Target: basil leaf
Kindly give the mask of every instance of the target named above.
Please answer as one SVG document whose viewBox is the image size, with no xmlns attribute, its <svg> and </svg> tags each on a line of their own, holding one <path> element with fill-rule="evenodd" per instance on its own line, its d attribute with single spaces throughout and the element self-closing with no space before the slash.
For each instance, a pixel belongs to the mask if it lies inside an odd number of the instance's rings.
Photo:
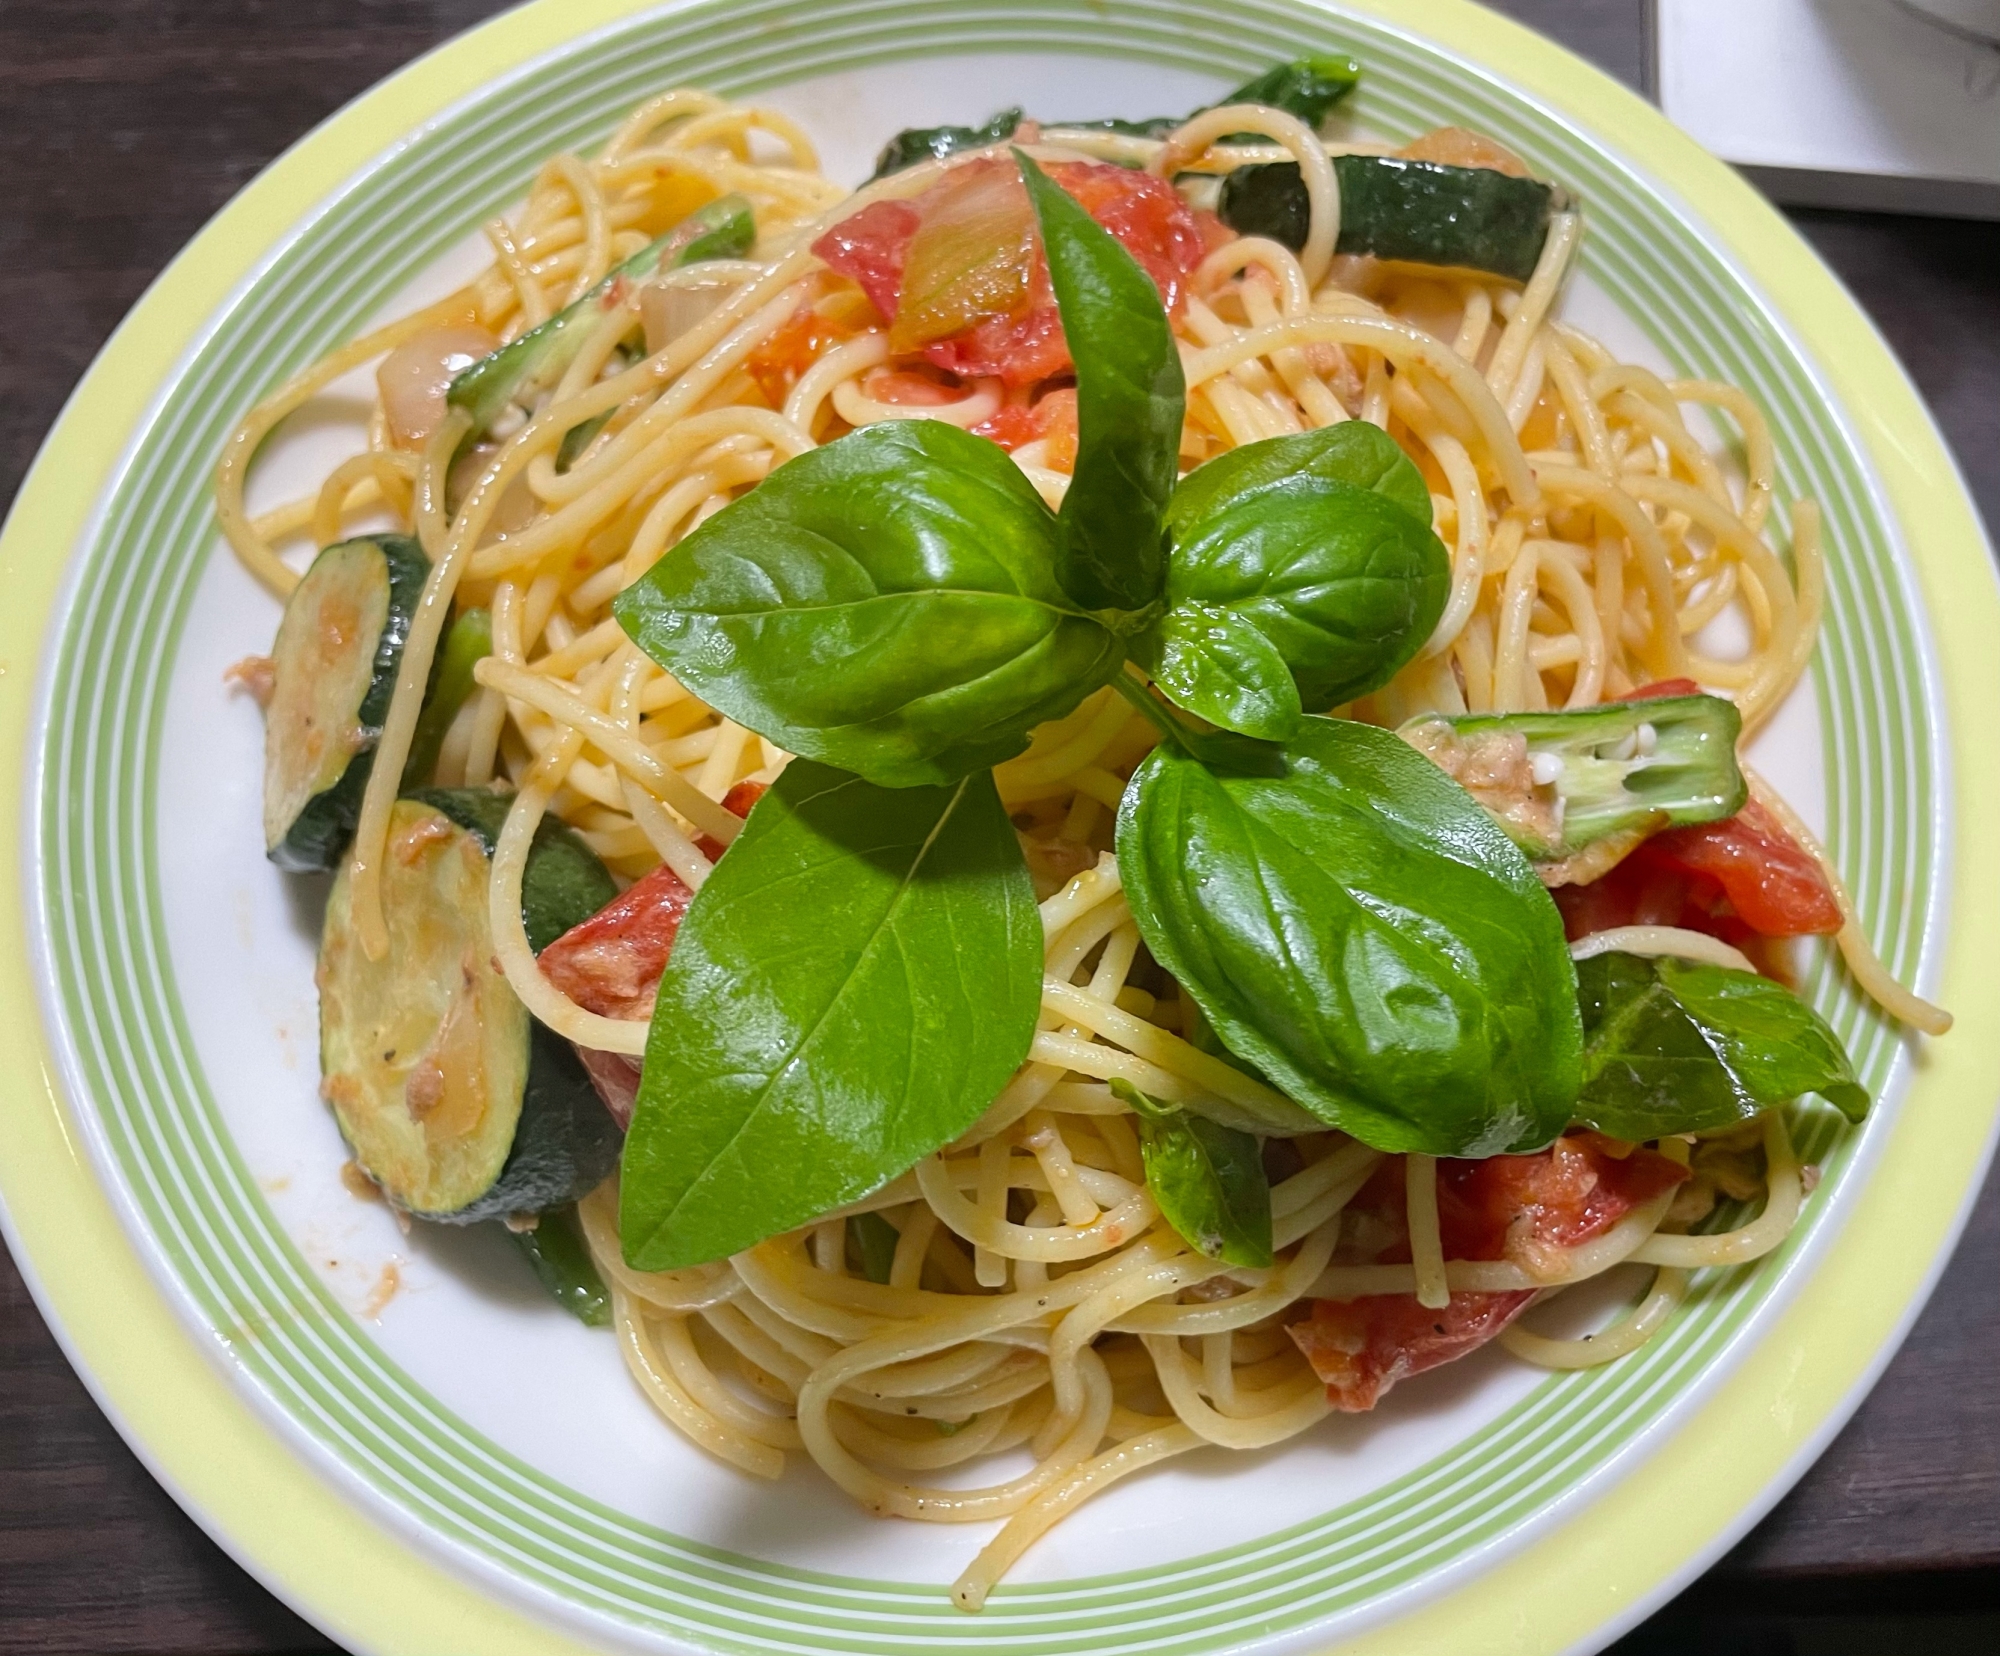
<svg viewBox="0 0 2000 1656">
<path fill-rule="evenodd" d="M 1814 1011 L 1782 985 L 1753 973 L 1669 958 L 1651 959 L 1612 951 L 1577 963 L 1578 991 L 1584 1031 L 1582 1084 L 1576 1118 L 1616 1137 L 1638 1140 L 1723 1127 L 1813 1092 L 1854 1121 L 1863 1120 L 1871 1102 L 1838 1038 Z"/>
<path fill-rule="evenodd" d="M 1184 602 L 1169 610 L 1141 644 L 1156 685 L 1178 706 L 1220 727 L 1254 737 L 1282 741 L 1296 730 L 1303 707 L 1288 664 L 1270 640 L 1248 619 L 1216 606 Z"/>
<path fill-rule="evenodd" d="M 683 918 L 660 988 L 622 1167 L 620 1229 L 627 1261 L 640 1270 L 671 1269 L 724 1257 L 869 1193 L 972 1125 L 1026 1056 L 1039 1010 L 1043 947 L 1040 917 L 1017 837 L 987 773 L 944 787 L 890 791 L 810 761 L 793 760 L 766 794 Z"/>
<path fill-rule="evenodd" d="M 712 706 L 791 752 L 840 766 L 890 788 L 948 783 L 1020 752 L 1034 726 L 1068 712 L 1119 669 L 1123 649 L 1108 628 L 1067 599 L 1053 575 L 1057 523 L 1023 476 L 998 446 L 940 421 L 917 420 L 872 425 L 791 460 L 692 533 L 616 599 L 613 613 L 646 652 Z"/>
<path fill-rule="evenodd" d="M 1221 1040 L 1304 1109 L 1380 1149 L 1473 1157 L 1546 1145 L 1569 1120 L 1577 1092 L 1581 1034 L 1572 969 L 1556 908 L 1522 854 L 1471 797 L 1392 733 L 1360 724 L 1309 716 L 1286 747 L 1255 750 L 1278 763 L 1238 772 L 1207 765 L 1164 743 L 1142 763 L 1120 805 L 1115 842 L 1125 893 L 1148 949 L 1196 1001 Z"/>
<path fill-rule="evenodd" d="M 1271 1198 L 1258 1138 L 1155 1100 L 1124 1079 L 1112 1079 L 1112 1092 L 1136 1112 L 1147 1186 L 1167 1223 L 1200 1255 L 1239 1266 L 1268 1267 L 1273 1263 Z"/>
<path fill-rule="evenodd" d="M 1450 585 L 1450 556 L 1430 528 L 1430 499 L 1420 473 L 1388 435 L 1366 422 L 1352 421 L 1304 434 L 1261 441 L 1205 464 L 1183 481 L 1168 512 L 1175 543 L 1166 588 L 1173 624 L 1160 623 L 1137 650 L 1170 695 L 1189 672 L 1171 667 L 1188 632 L 1219 611 L 1262 636 L 1291 671 L 1302 708 L 1320 711 L 1381 687 L 1414 655 L 1441 615 Z M 1203 706 L 1183 702 L 1192 712 L 1250 734 L 1285 735 L 1273 726 L 1255 729 L 1216 711 L 1228 707 L 1231 697 L 1210 678 Z M 1243 680 L 1239 693 L 1260 707 L 1261 678 Z"/>
<path fill-rule="evenodd" d="M 1167 515 L 1176 536 L 1184 536 L 1197 524 L 1235 502 L 1299 478 L 1377 492 L 1429 528 L 1433 515 L 1429 489 L 1419 469 L 1392 437 L 1370 422 L 1356 419 L 1298 434 L 1258 441 L 1229 450 L 1192 470 L 1176 487 Z"/>
<path fill-rule="evenodd" d="M 1015 157 L 1036 212 L 1052 285 L 1076 371 L 1079 438 L 1072 479 L 1062 505 L 1058 581 L 1073 600 L 1087 610 L 1143 612 L 1156 603 L 1164 586 L 1167 555 L 1165 512 L 1176 481 L 1186 393 L 1179 354 L 1156 286 L 1122 245 L 1018 148 Z"/>
</svg>

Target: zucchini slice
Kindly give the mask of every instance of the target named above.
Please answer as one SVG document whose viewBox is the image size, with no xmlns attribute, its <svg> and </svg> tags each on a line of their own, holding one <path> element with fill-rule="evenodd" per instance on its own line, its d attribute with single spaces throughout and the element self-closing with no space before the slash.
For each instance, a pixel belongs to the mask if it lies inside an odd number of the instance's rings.
<svg viewBox="0 0 2000 1656">
<path fill-rule="evenodd" d="M 360 537 L 329 546 L 316 557 L 287 602 L 273 649 L 273 690 L 267 711 L 264 820 L 267 854 L 280 868 L 297 873 L 334 868 L 353 831 L 408 631 L 430 567 L 416 540 L 387 534 Z"/>
<path fill-rule="evenodd" d="M 472 424 L 463 444 L 467 447 L 489 434 L 494 423 L 512 404 L 528 405 L 537 393 L 553 387 L 584 345 L 604 299 L 619 281 L 642 281 L 655 273 L 710 259 L 739 257 L 750 250 L 756 234 L 750 201 L 737 193 L 709 202 L 610 271 L 604 279 L 569 306 L 458 374 L 447 391 L 448 406 L 470 413 Z"/>
<path fill-rule="evenodd" d="M 488 923 L 489 850 L 509 802 L 480 790 L 434 790 L 399 800 L 392 810 L 382 896 L 391 942 L 382 960 L 369 960 L 353 929 L 346 869 L 337 877 L 328 903 L 316 976 L 320 993 L 322 1089 L 357 1160 L 395 1205 L 417 1216 L 457 1224 L 562 1206 L 594 1187 L 616 1163 L 620 1134 L 570 1045 L 530 1017 L 496 963 Z M 616 885 L 587 847 L 562 825 L 546 821 L 531 852 L 524 882 L 524 912 L 536 947 L 608 902 Z"/>
<path fill-rule="evenodd" d="M 1569 208 L 1569 196 L 1554 185 L 1485 168 L 1470 168 L 1391 156 L 1344 155 L 1333 158 L 1341 197 L 1339 253 L 1373 255 L 1386 259 L 1486 271 L 1517 281 L 1527 281 L 1539 259 L 1552 213 Z M 1243 234 L 1268 236 L 1296 250 L 1303 248 L 1309 228 L 1309 200 L 1296 162 L 1241 166 L 1222 183 L 1216 209 L 1223 222 Z"/>
</svg>

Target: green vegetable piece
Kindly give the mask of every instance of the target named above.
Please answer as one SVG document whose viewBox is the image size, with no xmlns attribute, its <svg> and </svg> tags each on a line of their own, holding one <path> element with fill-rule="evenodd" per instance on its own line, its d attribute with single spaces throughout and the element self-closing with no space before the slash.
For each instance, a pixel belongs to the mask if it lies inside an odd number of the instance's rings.
<svg viewBox="0 0 2000 1656">
<path fill-rule="evenodd" d="M 1525 858 L 1473 798 L 1392 733 L 1357 723 L 1308 716 L 1284 748 L 1243 743 L 1244 770 L 1205 764 L 1167 743 L 1143 761 L 1120 805 L 1115 843 L 1126 896 L 1149 950 L 1195 1000 L 1223 1043 L 1304 1109 L 1380 1149 L 1473 1157 L 1546 1145 L 1568 1121 L 1577 1094 L 1581 1033 L 1571 964 L 1557 910 Z"/>
<path fill-rule="evenodd" d="M 290 873 L 335 869 L 353 833 L 410 626 L 431 568 L 417 541 L 406 536 L 379 534 L 353 538 L 322 549 L 289 596 L 272 650 L 272 686 L 266 714 L 263 816 L 268 857 Z"/>
<path fill-rule="evenodd" d="M 925 420 L 869 426 L 783 464 L 751 492 L 705 522 L 614 601 L 614 612 L 630 637 L 704 700 L 787 750 L 843 767 L 888 788 L 945 784 L 1021 752 L 1034 725 L 1066 713 L 1117 670 L 1123 654 L 1115 634 L 1063 593 L 1055 578 L 1056 520 L 1002 449 L 946 423 Z"/>
<path fill-rule="evenodd" d="M 1258 1138 L 1155 1100 L 1124 1079 L 1112 1079 L 1111 1088 L 1136 1113 L 1147 1185 L 1167 1222 L 1198 1254 L 1237 1266 L 1268 1267 L 1273 1263 L 1271 1194 Z"/>
<path fill-rule="evenodd" d="M 1556 814 L 1532 811 L 1496 812 L 1503 828 L 1532 857 L 1543 862 L 1566 857 L 1609 835 L 1714 821 L 1737 814 L 1747 801 L 1747 787 L 1735 757 L 1741 718 L 1734 704 L 1720 697 L 1698 694 L 1613 703 L 1593 708 L 1507 715 L 1423 716 L 1404 726 L 1407 737 L 1443 758 L 1494 737 L 1521 737 L 1539 782 L 1558 807 Z"/>
<path fill-rule="evenodd" d="M 941 159 L 957 153 L 999 143 L 1010 137 L 1023 120 L 1023 110 L 1018 105 L 1001 111 L 979 127 L 949 125 L 920 129 L 904 129 L 891 138 L 878 155 L 870 183 L 930 159 Z"/>
<path fill-rule="evenodd" d="M 889 1282 L 900 1233 L 879 1213 L 870 1212 L 850 1217 L 848 1222 L 849 1232 L 865 1276 L 871 1281 L 882 1285 Z"/>
<path fill-rule="evenodd" d="M 1131 137 L 1162 138 L 1206 109 L 1228 104 L 1258 103 L 1280 108 L 1317 128 L 1336 104 L 1352 92 L 1362 76 L 1361 66 L 1350 58 L 1316 55 L 1278 64 L 1214 102 L 1183 115 L 1136 119 L 1100 118 L 1043 122 L 1048 127 L 1108 132 Z M 996 144 L 1010 136 L 1024 115 L 1019 106 L 1000 112 L 982 127 L 947 126 L 899 132 L 881 152 L 871 182 L 922 161 Z M 1230 134 L 1221 141 L 1266 142 L 1262 134 Z"/>
<path fill-rule="evenodd" d="M 1363 75 L 1361 65 L 1351 58 L 1329 55 L 1312 55 L 1277 65 L 1247 82 L 1209 108 L 1238 103 L 1262 104 L 1285 110 L 1316 129 L 1338 104 L 1354 91 Z M 1242 135 L 1247 141 L 1266 142 L 1262 135 Z"/>
<path fill-rule="evenodd" d="M 1341 156 L 1333 158 L 1342 203 L 1337 252 L 1490 272 L 1517 281 L 1527 281 L 1539 259 L 1553 213 L 1569 208 L 1568 194 L 1546 183 L 1485 168 L 1468 168 L 1390 156 Z M 1296 162 L 1244 166 L 1230 173 L 1220 189 L 1217 211 L 1224 222 L 1244 235 L 1265 235 L 1297 250 L 1304 246 L 1311 216 L 1305 187 Z"/>
<path fill-rule="evenodd" d="M 1224 729 L 1267 740 L 1283 741 L 1296 730 L 1303 710 L 1299 691 L 1283 654 L 1252 621 L 1226 608 L 1189 600 L 1178 603 L 1150 631 L 1139 647 L 1157 685 L 1176 705 Z"/>
<path fill-rule="evenodd" d="M 1014 153 L 1038 219 L 1052 285 L 1076 368 L 1079 439 L 1071 484 L 1062 504 L 1058 580 L 1064 591 L 1086 610 L 1143 612 L 1156 602 L 1164 585 L 1167 554 L 1165 515 L 1176 481 L 1186 391 L 1177 348 L 1155 284 L 1120 243 L 1018 148 Z"/>
<path fill-rule="evenodd" d="M 456 614 L 435 659 L 430 687 L 416 726 L 403 775 L 405 788 L 427 784 L 431 779 L 445 735 L 473 689 L 475 664 L 492 651 L 490 614 L 485 608 L 471 608 Z"/>
<path fill-rule="evenodd" d="M 530 1017 L 495 960 L 489 926 L 489 858 L 508 801 L 484 790 L 434 790 L 397 800 L 390 815 L 390 841 L 411 853 L 386 859 L 384 899 L 390 946 L 380 959 L 370 959 L 355 935 L 349 897 L 350 871 L 343 867 L 328 898 L 316 976 L 320 989 L 320 1053 L 325 1092 L 357 1161 L 398 1208 L 434 1221 L 459 1224 L 562 1206 L 598 1185 L 616 1163 L 621 1135 L 570 1044 Z M 531 848 L 524 877 L 523 914 L 536 946 L 596 912 L 617 890 L 610 876 L 572 831 L 549 819 Z"/>
<path fill-rule="evenodd" d="M 530 948 L 537 954 L 565 932 L 600 911 L 618 895 L 617 883 L 579 834 L 554 816 L 544 815 L 533 838 L 522 882 L 522 918 Z M 428 788 L 410 791 L 405 797 L 428 805 L 477 838 L 489 858 L 495 850 L 512 798 L 483 788 Z"/>
<path fill-rule="evenodd" d="M 1168 614 L 1144 639 L 1136 651 L 1168 694 L 1190 712 L 1244 734 L 1282 740 L 1295 728 L 1299 709 L 1325 710 L 1383 685 L 1414 655 L 1441 615 L 1450 584 L 1450 557 L 1430 527 L 1430 498 L 1420 473 L 1386 433 L 1363 421 L 1348 421 L 1328 428 L 1249 444 L 1195 469 L 1177 489 L 1168 514 L 1174 542 L 1167 583 Z M 1271 662 L 1286 668 L 1295 688 L 1283 699 L 1271 691 Z"/>
<path fill-rule="evenodd" d="M 612 410 L 606 411 L 569 429 L 565 434 L 556 454 L 555 469 L 558 474 L 566 473 L 609 422 Z"/>
<path fill-rule="evenodd" d="M 1690 961 L 1608 952 L 1577 963 L 1578 991 L 1584 1031 L 1582 1082 L 1576 1118 L 1616 1137 L 1637 1140 L 1724 1127 L 1814 1092 L 1852 1121 L 1863 1120 L 1871 1102 L 1837 1036 L 1812 1009 L 1782 985 L 1756 974 Z"/>
<path fill-rule="evenodd" d="M 948 1438 L 956 1435 L 979 1419 L 979 1414 L 976 1412 L 962 1421 L 950 1421 L 936 1418 L 933 1423 L 939 1436 Z"/>
<path fill-rule="evenodd" d="M 586 341 L 604 299 L 619 280 L 642 280 L 658 272 L 705 260 L 741 256 L 755 243 L 755 226 L 749 201 L 732 193 L 707 204 L 621 263 L 577 301 L 455 376 L 447 392 L 448 406 L 470 413 L 472 424 L 465 443 L 477 442 L 510 404 L 525 401 L 530 394 L 552 388 Z"/>
<path fill-rule="evenodd" d="M 639 1270 L 671 1269 L 721 1258 L 865 1195 L 970 1127 L 1027 1055 L 1039 1008 L 1043 947 L 1040 917 L 1017 837 L 988 773 L 937 788 L 888 790 L 808 760 L 794 759 L 765 796 L 684 917 L 657 998 L 641 1085 L 623 1159 L 620 1228 L 627 1260 Z"/>
<path fill-rule="evenodd" d="M 507 1231 L 552 1299 L 589 1327 L 607 1327 L 611 1320 L 610 1298 L 585 1242 L 574 1205 L 544 1211 L 534 1229 Z"/>
</svg>

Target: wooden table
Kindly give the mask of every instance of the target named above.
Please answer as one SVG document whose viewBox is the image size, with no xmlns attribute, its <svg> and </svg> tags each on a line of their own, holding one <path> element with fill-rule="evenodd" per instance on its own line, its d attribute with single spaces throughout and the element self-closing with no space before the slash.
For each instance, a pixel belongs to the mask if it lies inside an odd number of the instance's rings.
<svg viewBox="0 0 2000 1656">
<path fill-rule="evenodd" d="M 3 0 L 0 32 L 0 502 L 8 501 L 62 400 L 113 327 L 166 260 L 260 167 L 327 113 L 421 51 L 499 8 L 472 0 Z M 1994 1180 L 1927 1312 L 1874 1395 L 1800 1487 L 1688 1596 L 1630 1642 L 1631 1651 L 1794 1649 L 1775 1617 L 1957 1612 L 1898 1642 L 1932 1651 L 1993 1649 L 2000 1584 L 2000 1183 Z M 97 1411 L 43 1325 L 11 1264 L 0 1253 L 0 1652 L 270 1653 L 334 1648 L 254 1584 L 169 1501 Z M 1797 221 L 1881 325 L 1937 411 L 1990 525 L 2000 522 L 2000 226 L 1815 213 Z M 1632 80 L 1640 73 L 1639 0 L 1515 0 L 1510 9 Z"/>
</svg>

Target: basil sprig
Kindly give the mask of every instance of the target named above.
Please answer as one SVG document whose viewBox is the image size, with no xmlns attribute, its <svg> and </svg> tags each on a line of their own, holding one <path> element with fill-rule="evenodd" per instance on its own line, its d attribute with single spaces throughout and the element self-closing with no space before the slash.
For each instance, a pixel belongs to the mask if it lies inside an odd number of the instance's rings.
<svg viewBox="0 0 2000 1656">
<path fill-rule="evenodd" d="M 647 653 L 715 708 L 787 749 L 894 787 L 943 785 L 1019 753 L 1036 725 L 1065 715 L 1136 653 L 1180 705 L 1222 727 L 1270 740 L 1288 737 L 1304 711 L 1368 692 L 1389 680 L 1436 623 L 1449 573 L 1421 475 L 1384 432 L 1356 423 L 1250 445 L 1175 481 L 1186 395 L 1176 346 L 1155 286 L 1118 240 L 1017 150 L 1077 373 L 1079 440 L 1074 474 L 1060 513 L 1052 513 L 998 446 L 936 421 L 872 425 L 794 459 L 696 530 L 614 601 L 615 615 Z"/>
<path fill-rule="evenodd" d="M 1203 760 L 1167 741 L 1142 763 L 1120 805 L 1115 842 L 1125 893 L 1149 951 L 1193 998 L 1223 1043 L 1313 1115 L 1381 1149 L 1469 1157 L 1544 1146 L 1567 1124 L 1578 1091 L 1581 1036 L 1574 977 L 1556 909 L 1524 856 L 1466 792 L 1389 731 L 1314 716 L 1282 748 L 1243 743 L 1244 769 L 1211 737 Z"/>
<path fill-rule="evenodd" d="M 1863 1120 L 1871 1102 L 1837 1036 L 1813 1010 L 1782 985 L 1754 973 L 1672 958 L 1653 959 L 1612 951 L 1577 964 L 1584 1037 L 1578 1119 L 1616 1137 L 1634 1140 L 1720 1128 L 1815 1093 L 1855 1121 Z"/>
<path fill-rule="evenodd" d="M 1273 1263 L 1273 1228 L 1270 1190 L 1257 1137 L 1153 1099 L 1124 1079 L 1112 1079 L 1111 1088 L 1136 1114 L 1147 1185 L 1167 1223 L 1200 1254 L 1238 1266 L 1267 1267 Z"/>
<path fill-rule="evenodd" d="M 888 790 L 806 760 L 794 760 L 760 801 L 683 918 L 660 986 L 621 1175 L 620 1232 L 627 1261 L 640 1270 L 673 1269 L 723 1257 L 870 1192 L 970 1126 L 1027 1055 L 1039 1007 L 1043 941 L 1039 913 L 1017 838 L 987 773 L 935 788 Z"/>
</svg>

